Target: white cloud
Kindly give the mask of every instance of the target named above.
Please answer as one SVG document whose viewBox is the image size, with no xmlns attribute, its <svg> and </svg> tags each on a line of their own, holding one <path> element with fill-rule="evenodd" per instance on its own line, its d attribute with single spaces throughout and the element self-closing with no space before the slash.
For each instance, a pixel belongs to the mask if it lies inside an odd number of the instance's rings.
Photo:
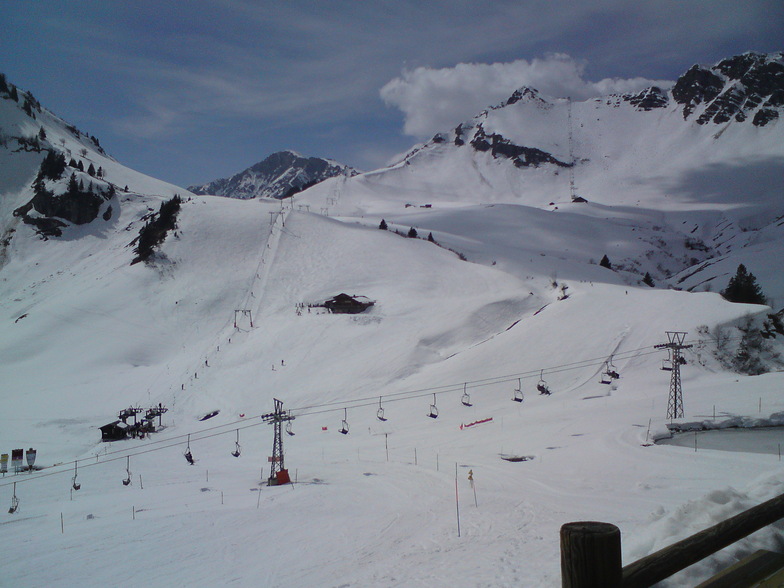
<svg viewBox="0 0 784 588">
<path fill-rule="evenodd" d="M 638 91 L 653 85 L 668 87 L 672 82 L 639 78 L 628 79 L 606 78 L 597 82 L 584 80 L 585 63 L 560 53 L 529 61 L 521 59 L 506 63 L 483 64 L 479 63 L 460 63 L 450 68 L 435 69 L 423 67 L 403 71 L 400 77 L 396 77 L 381 88 L 380 95 L 387 105 L 399 108 L 405 116 L 404 133 L 422 138 L 452 127 L 470 118 L 489 106 L 500 103 L 522 86 L 532 87 L 544 94 L 557 97 L 570 96 L 575 99 L 582 100 L 601 95 Z"/>
</svg>

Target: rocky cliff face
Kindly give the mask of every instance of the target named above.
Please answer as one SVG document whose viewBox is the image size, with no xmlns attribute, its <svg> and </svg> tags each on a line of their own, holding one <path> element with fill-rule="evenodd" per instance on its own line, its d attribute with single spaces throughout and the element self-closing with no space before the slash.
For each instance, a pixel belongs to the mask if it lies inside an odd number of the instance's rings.
<svg viewBox="0 0 784 588">
<path fill-rule="evenodd" d="M 203 185 L 191 186 L 187 189 L 196 194 L 208 194 L 243 199 L 262 197 L 282 199 L 291 196 L 304 189 L 331 177 L 342 175 L 352 176 L 357 175 L 357 171 L 350 167 L 333 161 L 314 157 L 304 157 L 292 151 L 283 151 L 272 154 L 262 161 L 229 178 L 218 179 Z"/>
<path fill-rule="evenodd" d="M 730 121 L 743 122 L 751 116 L 754 126 L 764 126 L 779 117 L 779 110 L 784 104 L 784 52 L 769 54 L 747 53 L 723 60 L 711 68 L 695 65 L 679 78 L 672 90 L 673 99 L 683 106 L 683 115 L 686 120 L 704 104 L 702 111 L 697 115 L 696 122 L 700 124 L 722 124 Z"/>
</svg>

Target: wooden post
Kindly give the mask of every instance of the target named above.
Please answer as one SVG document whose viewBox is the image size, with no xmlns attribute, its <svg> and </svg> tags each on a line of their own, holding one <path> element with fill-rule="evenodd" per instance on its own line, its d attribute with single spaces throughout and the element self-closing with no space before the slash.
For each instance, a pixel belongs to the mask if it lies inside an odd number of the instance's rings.
<svg viewBox="0 0 784 588">
<path fill-rule="evenodd" d="M 591 587 L 620 588 L 622 576 L 621 547 L 621 533 L 618 527 L 609 523 L 585 521 L 567 523 L 562 526 L 560 532 L 561 562 L 562 588 L 587 588 Z"/>
</svg>

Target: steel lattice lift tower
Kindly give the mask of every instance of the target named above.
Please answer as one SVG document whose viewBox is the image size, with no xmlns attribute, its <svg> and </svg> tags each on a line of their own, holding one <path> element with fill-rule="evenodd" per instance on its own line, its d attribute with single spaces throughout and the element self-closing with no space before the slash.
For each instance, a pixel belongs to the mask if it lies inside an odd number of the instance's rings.
<svg viewBox="0 0 784 588">
<path fill-rule="evenodd" d="M 270 476 L 268 481 L 268 485 L 275 485 L 286 484 L 290 482 L 288 471 L 285 467 L 284 460 L 282 429 L 282 423 L 294 420 L 293 416 L 282 409 L 283 402 L 274 398 L 274 412 L 261 415 L 262 420 L 274 426 L 274 436 L 272 456 L 270 457 L 271 467 Z"/>
<path fill-rule="evenodd" d="M 693 345 L 684 345 L 686 332 L 668 332 L 666 334 L 668 338 L 668 343 L 664 344 L 655 345 L 655 348 L 668 349 L 670 354 L 669 365 L 666 362 L 662 369 L 671 371 L 671 376 L 668 402 L 667 413 L 667 418 L 671 420 L 678 418 L 682 418 L 684 414 L 680 370 L 680 366 L 686 362 L 681 355 L 681 350 L 691 348 Z"/>
</svg>

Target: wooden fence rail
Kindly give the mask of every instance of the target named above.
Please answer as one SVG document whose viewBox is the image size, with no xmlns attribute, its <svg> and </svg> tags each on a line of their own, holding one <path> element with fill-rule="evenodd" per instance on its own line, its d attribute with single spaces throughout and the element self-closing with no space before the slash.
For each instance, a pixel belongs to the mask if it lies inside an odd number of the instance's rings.
<svg viewBox="0 0 784 588">
<path fill-rule="evenodd" d="M 563 588 L 586 588 L 590 587 L 623 588 L 642 588 L 651 586 L 751 534 L 784 518 L 784 493 L 628 565 L 621 568 L 621 545 L 620 530 L 613 524 L 597 522 L 574 522 L 563 525 L 560 533 L 562 582 Z"/>
</svg>

